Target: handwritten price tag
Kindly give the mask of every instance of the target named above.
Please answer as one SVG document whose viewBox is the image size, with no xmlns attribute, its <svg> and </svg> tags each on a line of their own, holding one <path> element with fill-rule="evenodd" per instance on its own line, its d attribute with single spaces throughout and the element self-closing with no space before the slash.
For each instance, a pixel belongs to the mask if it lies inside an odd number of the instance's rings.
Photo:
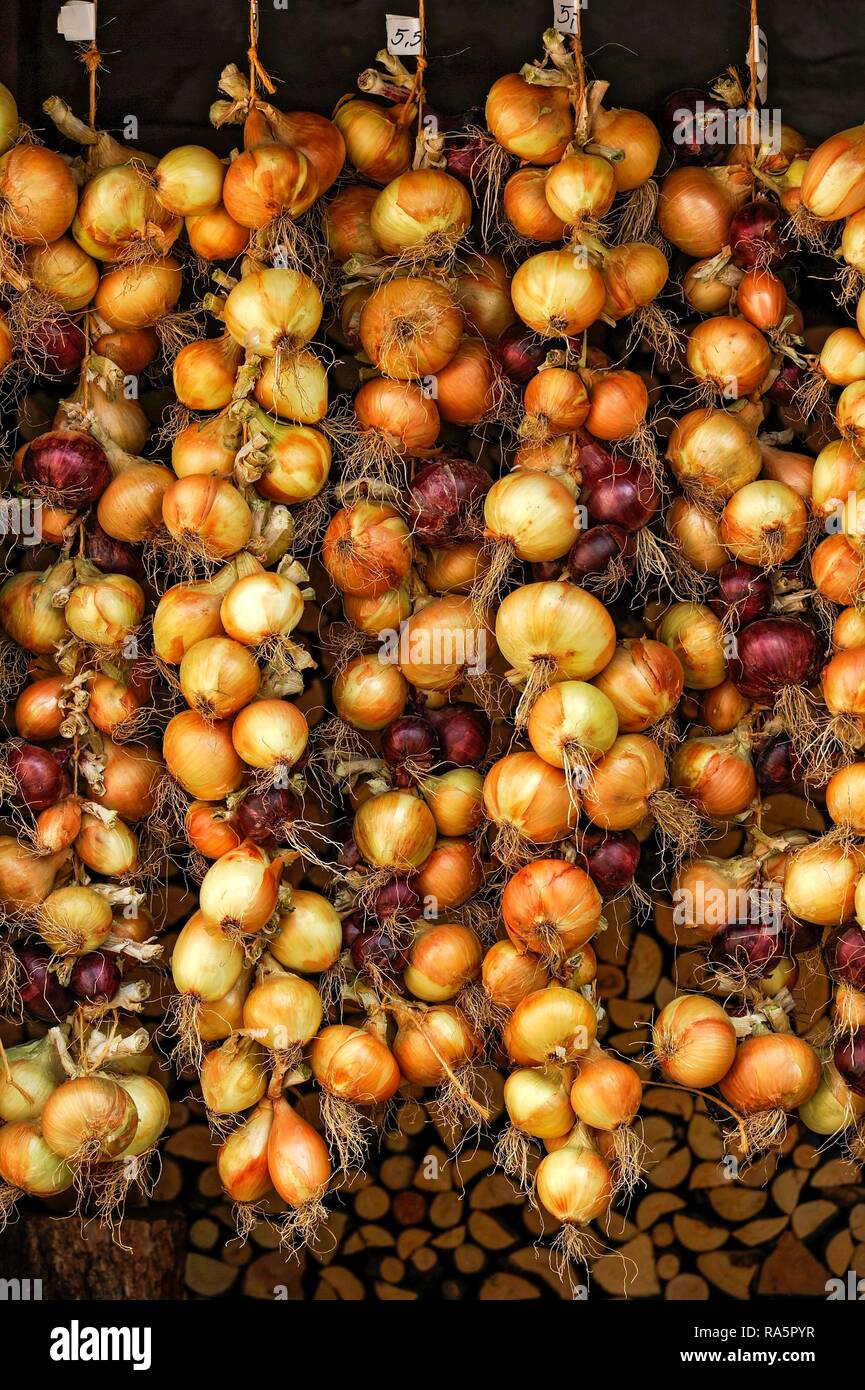
<svg viewBox="0 0 865 1390">
<path fill-rule="evenodd" d="M 416 56 L 421 53 L 421 29 L 419 17 L 386 14 L 387 34 L 387 51 L 393 55 L 405 55 Z"/>
<path fill-rule="evenodd" d="M 577 10 L 587 9 L 587 0 L 554 0 L 554 28 L 560 33 L 572 35 L 577 33 Z"/>
<path fill-rule="evenodd" d="M 768 91 L 768 47 L 766 35 L 759 26 L 755 26 L 752 33 L 752 52 L 751 59 L 754 63 L 757 77 L 757 93 L 758 99 L 761 104 L 765 103 Z"/>
</svg>

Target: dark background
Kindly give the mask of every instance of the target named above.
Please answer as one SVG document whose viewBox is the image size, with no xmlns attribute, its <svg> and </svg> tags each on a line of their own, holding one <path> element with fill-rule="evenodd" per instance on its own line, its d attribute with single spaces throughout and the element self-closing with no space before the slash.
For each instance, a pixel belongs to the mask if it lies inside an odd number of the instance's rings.
<svg viewBox="0 0 865 1390">
<path fill-rule="evenodd" d="M 201 138 L 221 67 L 232 60 L 244 67 L 247 44 L 247 0 L 100 0 L 98 41 L 105 55 L 99 95 L 99 125 L 117 131 L 125 114 L 138 116 L 140 147 L 159 153 L 181 141 Z M 611 82 L 613 102 L 653 110 L 661 96 L 678 86 L 709 81 L 732 63 L 744 67 L 749 17 L 748 0 L 726 0 L 721 6 L 694 0 L 590 0 L 584 15 L 584 46 L 591 72 Z M 760 0 L 759 15 L 769 43 L 769 104 L 813 142 L 863 119 L 862 83 L 865 66 L 864 0 Z M 385 42 L 385 11 L 416 12 L 416 0 L 287 0 L 288 9 L 276 10 L 272 0 L 260 0 L 260 55 L 268 70 L 282 81 L 274 101 L 285 109 L 309 108 L 327 113 Z M 552 21 L 552 0 L 473 0 L 429 0 L 427 7 L 430 62 L 429 104 L 450 115 L 481 104 L 494 78 L 540 54 L 540 34 Z M 0 78 L 15 92 L 23 118 L 37 127 L 44 124 L 39 105 L 48 94 L 59 93 L 82 115 L 86 115 L 86 78 L 74 48 L 55 32 L 60 0 L 0 0 Z M 237 130 L 210 135 L 207 142 L 226 151 L 237 141 Z"/>
</svg>

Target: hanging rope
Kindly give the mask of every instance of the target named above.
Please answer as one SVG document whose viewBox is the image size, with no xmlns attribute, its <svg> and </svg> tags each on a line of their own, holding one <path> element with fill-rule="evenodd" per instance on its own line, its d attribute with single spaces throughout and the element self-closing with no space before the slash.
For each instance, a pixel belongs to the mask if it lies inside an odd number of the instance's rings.
<svg viewBox="0 0 865 1390">
<path fill-rule="evenodd" d="M 420 36 L 419 50 L 416 60 L 416 67 L 411 86 L 401 114 L 402 121 L 407 122 L 413 104 L 417 102 L 417 120 L 418 140 L 423 135 L 423 110 L 425 98 L 424 75 L 427 67 L 426 42 L 425 0 L 419 0 L 419 9 L 418 13 Z"/>
<path fill-rule="evenodd" d="M 97 92 L 97 73 L 102 64 L 102 57 L 96 41 L 95 30 L 98 21 L 97 12 L 98 0 L 93 0 L 94 18 L 94 37 L 88 46 L 79 50 L 79 59 L 88 71 L 89 103 L 88 117 L 90 130 L 95 131 L 96 127 Z"/>
<path fill-rule="evenodd" d="M 258 0 L 249 0 L 249 45 L 247 53 L 249 66 L 250 107 L 255 102 L 257 91 L 257 82 L 270 96 L 276 92 L 276 84 L 270 76 L 259 60 L 257 47 L 258 31 Z"/>
<path fill-rule="evenodd" d="M 754 161 L 755 151 L 759 146 L 759 141 L 756 137 L 758 125 L 757 120 L 757 99 L 758 77 L 757 68 L 759 57 L 759 26 L 757 0 L 750 0 L 750 28 L 748 52 L 749 83 L 747 121 L 748 160 L 750 165 Z"/>
<path fill-rule="evenodd" d="M 571 48 L 576 67 L 577 79 L 573 92 L 572 100 L 576 113 L 580 112 L 584 104 L 586 83 L 585 76 L 585 69 L 582 45 L 581 22 L 581 6 L 577 0 L 574 11 L 576 29 L 571 38 Z"/>
</svg>

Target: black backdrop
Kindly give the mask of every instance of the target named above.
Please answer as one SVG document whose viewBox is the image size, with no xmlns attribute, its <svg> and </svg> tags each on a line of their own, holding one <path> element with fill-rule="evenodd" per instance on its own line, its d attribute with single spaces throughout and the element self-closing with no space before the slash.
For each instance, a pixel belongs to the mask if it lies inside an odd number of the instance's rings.
<svg viewBox="0 0 865 1390">
<path fill-rule="evenodd" d="M 100 125 L 116 131 L 127 113 L 139 118 L 139 146 L 160 153 L 173 143 L 200 138 L 221 66 L 230 61 L 245 64 L 247 0 L 100 0 L 99 44 L 106 55 L 99 100 Z M 711 79 L 731 63 L 742 65 L 747 42 L 749 0 L 642 0 L 590 0 L 584 15 L 585 50 L 593 73 L 610 81 L 613 101 L 650 110 L 673 87 Z M 865 117 L 865 0 L 760 0 L 760 20 L 769 41 L 769 104 L 814 142 Z M 284 108 L 328 111 L 385 42 L 385 10 L 416 12 L 416 0 L 278 0 L 288 8 L 276 9 L 273 0 L 261 0 L 261 59 L 282 82 L 275 102 Z M 552 21 L 552 0 L 428 0 L 431 100 L 443 113 L 454 114 L 480 103 L 495 77 L 538 55 L 540 34 Z M 44 124 L 39 103 L 56 92 L 85 114 L 85 76 L 74 49 L 55 32 L 60 0 L 0 0 L 0 78 L 16 92 L 23 117 L 36 126 Z M 236 130 L 209 137 L 225 151 L 238 139 Z"/>
</svg>

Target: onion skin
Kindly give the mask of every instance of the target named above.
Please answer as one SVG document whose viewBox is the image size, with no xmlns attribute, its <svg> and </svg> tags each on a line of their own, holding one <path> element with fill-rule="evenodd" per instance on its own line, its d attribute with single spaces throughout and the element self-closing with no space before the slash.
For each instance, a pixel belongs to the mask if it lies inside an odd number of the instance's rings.
<svg viewBox="0 0 865 1390">
<path fill-rule="evenodd" d="M 766 1034 L 747 1038 L 739 1044 L 733 1064 L 719 1084 L 723 1096 L 740 1114 L 749 1115 L 776 1108 L 791 1111 L 809 1099 L 817 1089 L 821 1075 L 820 1059 L 808 1042 L 792 1034 Z"/>
<path fill-rule="evenodd" d="M 682 995 L 671 1001 L 660 1013 L 654 1025 L 654 1047 L 659 1066 L 669 1079 L 680 1084 L 702 1089 L 716 1084 L 728 1073 L 736 1054 L 736 1035 L 733 1025 L 720 1005 L 711 999 L 696 995 Z"/>
</svg>

